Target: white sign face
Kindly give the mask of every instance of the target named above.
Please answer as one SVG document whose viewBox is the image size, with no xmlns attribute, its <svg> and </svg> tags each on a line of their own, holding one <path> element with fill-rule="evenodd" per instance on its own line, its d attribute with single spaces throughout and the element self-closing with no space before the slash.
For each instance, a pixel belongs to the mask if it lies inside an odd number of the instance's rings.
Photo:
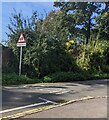
<svg viewBox="0 0 109 120">
<path fill-rule="evenodd" d="M 17 47 L 27 46 L 26 45 L 26 43 L 17 43 Z"/>
<path fill-rule="evenodd" d="M 26 40 L 24 38 L 23 34 L 21 33 L 17 43 L 17 47 L 21 47 L 26 46 Z"/>
<path fill-rule="evenodd" d="M 19 39 L 18 38 L 18 43 L 26 43 L 26 39 L 25 41 L 23 34 L 21 32 Z"/>
</svg>

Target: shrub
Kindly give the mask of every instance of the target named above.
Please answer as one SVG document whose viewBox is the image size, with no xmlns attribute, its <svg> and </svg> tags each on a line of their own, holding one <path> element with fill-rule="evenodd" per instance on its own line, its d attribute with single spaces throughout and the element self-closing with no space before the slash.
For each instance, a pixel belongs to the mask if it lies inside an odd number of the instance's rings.
<svg viewBox="0 0 109 120">
<path fill-rule="evenodd" d="M 43 80 L 43 82 L 52 82 L 52 78 L 48 76 L 45 76 Z"/>
<path fill-rule="evenodd" d="M 100 79 L 109 79 L 109 74 L 105 73 L 101 73 L 97 72 L 99 73 L 94 73 L 90 75 L 90 80 L 92 80 L 95 79 L 93 80 Z"/>
<path fill-rule="evenodd" d="M 81 54 L 77 57 L 76 62 L 79 67 L 84 70 L 90 71 L 91 72 L 98 71 L 102 70 L 102 66 L 105 65 L 106 65 L 107 55 L 106 57 L 107 53 L 106 50 L 107 50 L 109 43 L 109 42 L 104 40 L 104 41 L 97 40 L 93 40 L 91 41 L 86 45 L 81 46 Z"/>
<path fill-rule="evenodd" d="M 2 85 L 14 85 L 23 84 L 36 83 L 40 81 L 40 80 L 36 78 L 37 79 L 33 79 L 26 77 L 28 76 L 22 75 L 20 76 L 14 73 L 12 74 L 3 74 L 2 77 Z"/>
<path fill-rule="evenodd" d="M 69 82 L 77 80 L 86 80 L 87 77 L 85 77 L 87 76 L 82 73 L 66 72 L 57 72 L 55 73 L 54 73 L 50 75 L 44 77 L 43 81 L 46 82 Z"/>
<path fill-rule="evenodd" d="M 55 73 L 54 73 L 50 75 L 46 76 L 43 78 L 43 82 L 71 82 L 75 81 L 88 80 L 105 79 L 109 78 L 109 74 L 103 73 L 99 73 L 101 72 L 91 74 L 83 72 L 79 73 L 69 72 L 57 72 Z"/>
<path fill-rule="evenodd" d="M 109 73 L 109 65 L 103 65 L 102 68 L 103 72 L 108 73 Z"/>
</svg>

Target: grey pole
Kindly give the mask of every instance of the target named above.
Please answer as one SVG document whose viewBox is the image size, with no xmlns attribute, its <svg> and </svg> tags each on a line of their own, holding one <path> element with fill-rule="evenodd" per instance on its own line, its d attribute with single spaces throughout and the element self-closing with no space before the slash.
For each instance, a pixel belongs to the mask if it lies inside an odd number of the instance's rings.
<svg viewBox="0 0 109 120">
<path fill-rule="evenodd" d="M 20 57 L 19 70 L 19 77 L 21 74 L 21 69 L 22 57 L 22 47 L 21 45 L 20 52 Z"/>
</svg>

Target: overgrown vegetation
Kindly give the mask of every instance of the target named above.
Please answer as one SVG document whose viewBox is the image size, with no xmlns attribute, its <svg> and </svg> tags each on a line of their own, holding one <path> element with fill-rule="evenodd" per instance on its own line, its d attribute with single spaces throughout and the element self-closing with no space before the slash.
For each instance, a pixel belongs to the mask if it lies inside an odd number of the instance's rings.
<svg viewBox="0 0 109 120">
<path fill-rule="evenodd" d="M 27 41 L 27 46 L 23 48 L 23 60 L 22 65 L 23 63 L 22 74 L 24 74 L 20 77 L 12 73 L 19 70 L 14 70 L 11 74 L 7 75 L 3 74 L 3 84 L 21 84 L 25 83 L 44 82 L 68 82 L 76 80 L 85 80 L 96 79 L 109 78 L 109 39 L 109 2 L 101 2 L 103 3 L 95 2 L 55 2 L 54 5 L 55 7 L 59 7 L 60 10 L 56 11 L 51 11 L 44 19 L 38 18 L 37 11 L 33 12 L 31 18 L 24 18 L 22 13 L 18 13 L 15 11 L 8 27 L 10 31 L 9 37 L 8 45 L 13 51 L 16 56 L 17 60 L 15 59 L 13 60 L 12 67 L 14 62 L 18 64 L 19 56 L 19 48 L 16 47 L 16 44 L 19 37 L 20 33 L 24 34 Z M 12 80 L 15 79 L 15 81 Z M 6 71 L 8 70 L 3 70 Z"/>
<path fill-rule="evenodd" d="M 16 85 L 25 84 L 40 83 L 47 83 L 52 82 L 50 83 L 59 82 L 69 82 L 87 80 L 94 80 L 101 79 L 105 79 L 109 78 L 109 74 L 108 73 L 104 73 L 96 72 L 92 74 L 90 74 L 83 72 L 79 73 L 75 72 L 76 73 L 72 72 L 55 72 L 57 73 L 53 73 L 49 75 L 43 76 L 45 77 L 38 79 L 40 78 L 30 78 L 24 75 L 22 75 L 20 76 L 14 73 L 8 74 L 3 74 L 3 82 L 2 80 L 3 85 Z"/>
<path fill-rule="evenodd" d="M 83 73 L 79 73 L 75 72 L 77 73 L 71 72 L 56 72 L 58 73 L 54 73 L 50 75 L 46 76 L 43 78 L 43 82 L 71 82 L 76 81 L 87 80 L 91 80 L 96 79 L 94 80 L 99 79 L 103 79 L 106 78 L 104 79 L 109 78 L 109 74 L 103 73 L 96 73 L 90 74 L 86 73 L 88 74 L 81 72 Z"/>
<path fill-rule="evenodd" d="M 12 74 L 4 74 L 2 75 L 3 79 L 2 84 L 5 85 L 18 85 L 23 84 L 36 83 L 41 82 L 38 78 L 32 79 L 24 75 L 22 75 L 20 76 L 14 73 L 10 73 Z"/>
</svg>

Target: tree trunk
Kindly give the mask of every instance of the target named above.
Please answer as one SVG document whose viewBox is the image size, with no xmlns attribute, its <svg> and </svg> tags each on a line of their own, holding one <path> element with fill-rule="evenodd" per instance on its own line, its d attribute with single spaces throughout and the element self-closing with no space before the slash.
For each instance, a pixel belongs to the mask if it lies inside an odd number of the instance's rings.
<svg viewBox="0 0 109 120">
<path fill-rule="evenodd" d="M 90 38 L 90 34 L 91 24 L 91 19 L 89 14 L 89 17 L 87 25 L 87 31 L 86 40 L 86 44 L 88 44 Z"/>
</svg>

